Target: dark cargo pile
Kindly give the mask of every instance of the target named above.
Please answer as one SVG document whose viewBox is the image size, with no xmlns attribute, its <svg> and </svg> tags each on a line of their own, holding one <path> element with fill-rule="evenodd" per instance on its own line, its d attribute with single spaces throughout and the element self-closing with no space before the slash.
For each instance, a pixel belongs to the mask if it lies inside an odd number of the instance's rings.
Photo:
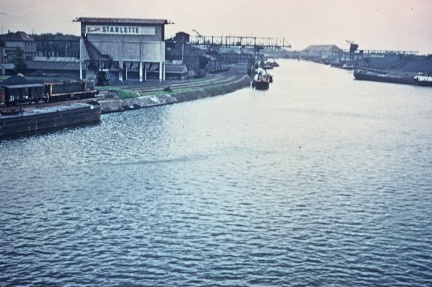
<svg viewBox="0 0 432 287">
<path fill-rule="evenodd" d="M 1 82 L 0 80 L 0 85 L 4 85 L 2 86 L 9 85 L 15 85 L 34 84 L 42 84 L 47 81 L 43 79 L 38 79 L 30 77 L 31 78 L 26 78 L 25 76 L 18 74 L 19 75 L 14 75 L 2 81 L 4 82 Z"/>
<path fill-rule="evenodd" d="M 0 83 L 3 85 L 17 85 L 30 84 L 30 83 L 24 76 L 14 75 L 15 76 L 11 76 L 7 79 Z"/>
</svg>

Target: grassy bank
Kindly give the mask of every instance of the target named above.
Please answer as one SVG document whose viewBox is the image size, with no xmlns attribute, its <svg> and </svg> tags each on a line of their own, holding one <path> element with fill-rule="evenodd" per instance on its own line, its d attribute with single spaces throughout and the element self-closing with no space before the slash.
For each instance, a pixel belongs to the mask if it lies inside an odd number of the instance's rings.
<svg viewBox="0 0 432 287">
<path fill-rule="evenodd" d="M 154 96 L 173 95 L 192 92 L 197 91 L 205 90 L 213 94 L 219 94 L 223 93 L 226 88 L 226 85 L 220 84 L 216 84 L 203 87 L 197 87 L 177 88 L 164 90 L 154 91 L 141 91 L 139 92 L 125 88 L 111 88 L 107 91 L 112 93 L 116 93 L 118 99 L 131 99 L 140 97 L 145 96 Z"/>
<path fill-rule="evenodd" d="M 222 82 L 200 86 L 195 86 L 181 87 L 169 89 L 159 88 L 162 90 L 152 91 L 134 91 L 134 90 L 121 87 L 106 89 L 107 93 L 104 98 L 99 100 L 102 108 L 102 113 L 120 112 L 128 110 L 143 108 L 162 105 L 172 104 L 206 98 L 226 94 L 246 87 L 250 85 L 250 77 L 245 75 L 230 82 Z"/>
</svg>

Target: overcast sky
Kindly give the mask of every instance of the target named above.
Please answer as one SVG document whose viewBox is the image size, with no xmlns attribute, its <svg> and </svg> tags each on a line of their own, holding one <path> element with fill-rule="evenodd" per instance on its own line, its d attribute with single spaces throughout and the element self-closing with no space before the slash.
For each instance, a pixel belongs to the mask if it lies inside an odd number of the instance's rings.
<svg viewBox="0 0 432 287">
<path fill-rule="evenodd" d="M 343 49 L 347 49 L 349 45 L 346 40 L 355 41 L 361 49 L 418 51 L 422 54 L 432 54 L 432 0 L 258 0 L 92 0 L 82 1 L 76 0 L 0 0 L 0 15 L 1 31 L 24 31 L 28 33 L 58 33 L 79 35 L 80 24 L 71 21 L 78 17 L 146 18 L 169 19 L 176 24 L 166 26 L 166 36 L 172 36 L 177 32 L 182 31 L 194 35 L 193 28 L 205 36 L 248 36 L 285 38 L 285 42 L 291 43 L 293 50 L 300 50 L 309 45 L 334 44 Z"/>
</svg>

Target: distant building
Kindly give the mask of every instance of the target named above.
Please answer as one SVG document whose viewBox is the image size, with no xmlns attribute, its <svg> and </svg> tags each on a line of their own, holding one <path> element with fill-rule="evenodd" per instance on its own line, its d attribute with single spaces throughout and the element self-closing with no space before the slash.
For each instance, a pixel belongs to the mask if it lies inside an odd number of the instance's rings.
<svg viewBox="0 0 432 287">
<path fill-rule="evenodd" d="M 188 77 L 200 77 L 204 76 L 206 72 L 216 72 L 224 70 L 227 68 L 226 64 L 236 64 L 240 62 L 247 63 L 253 56 L 253 52 L 247 50 L 241 47 L 223 48 L 217 45 L 198 45 L 190 42 L 190 35 L 184 32 L 178 32 L 174 37 L 166 40 L 166 49 L 167 47 L 166 59 L 170 64 L 179 63 L 186 65 L 188 72 Z M 176 70 L 181 71 L 177 66 Z"/>
<path fill-rule="evenodd" d="M 166 49 L 167 47 L 166 57 L 167 61 L 171 64 L 181 64 L 187 67 L 189 77 L 193 77 L 197 75 L 199 70 L 204 70 L 208 62 L 207 57 L 207 49 L 203 47 L 194 46 L 189 43 L 190 39 L 190 35 L 184 32 L 178 32 L 174 37 L 166 40 Z M 175 70 L 180 71 L 185 71 L 179 68 L 175 68 Z"/>
<path fill-rule="evenodd" d="M 188 33 L 182 32 L 178 32 L 177 34 L 176 32 L 175 39 L 174 37 L 176 43 L 188 43 L 190 40 L 190 35 Z"/>
<path fill-rule="evenodd" d="M 15 33 L 9 32 L 5 36 L 5 43 L 4 47 L 0 47 L 1 50 L 0 55 L 1 56 L 0 63 L 12 63 L 15 53 L 16 47 L 20 47 L 23 51 L 24 55 L 26 61 L 32 60 L 36 55 L 36 44 L 35 40 L 24 32 L 20 31 Z"/>
<path fill-rule="evenodd" d="M 309 46 L 305 49 L 301 51 L 301 57 L 306 59 L 318 61 L 328 61 L 330 62 L 335 61 L 339 59 L 343 56 L 344 52 L 343 50 L 339 48 L 335 45 L 313 45 Z"/>
</svg>

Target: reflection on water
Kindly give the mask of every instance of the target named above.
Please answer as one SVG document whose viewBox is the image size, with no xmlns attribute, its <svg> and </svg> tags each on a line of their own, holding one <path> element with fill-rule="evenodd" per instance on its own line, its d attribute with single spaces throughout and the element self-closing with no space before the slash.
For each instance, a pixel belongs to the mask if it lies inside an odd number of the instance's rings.
<svg viewBox="0 0 432 287">
<path fill-rule="evenodd" d="M 432 89 L 419 87 L 356 81 L 349 72 L 307 62 L 280 60 L 281 67 L 273 70 L 274 82 L 268 91 L 257 91 L 247 88 L 228 95 L 175 105 L 104 115 L 100 125 L 70 129 L 48 134 L 0 142 L 2 175 L 0 202 L 2 241 L 0 248 L 0 286 L 344 286 L 428 286 L 432 275 L 431 176 L 432 170 Z"/>
</svg>

